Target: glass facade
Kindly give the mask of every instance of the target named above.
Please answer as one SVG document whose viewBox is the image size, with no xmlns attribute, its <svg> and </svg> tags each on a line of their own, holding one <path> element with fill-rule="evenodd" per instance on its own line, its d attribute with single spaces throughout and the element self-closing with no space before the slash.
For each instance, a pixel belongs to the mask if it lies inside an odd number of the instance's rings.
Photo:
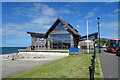
<svg viewBox="0 0 120 80">
<path fill-rule="evenodd" d="M 55 28 L 54 30 L 68 30 L 68 29 L 61 21 Z"/>
<path fill-rule="evenodd" d="M 69 49 L 70 47 L 70 34 L 50 34 L 50 48 L 53 49 Z"/>
</svg>

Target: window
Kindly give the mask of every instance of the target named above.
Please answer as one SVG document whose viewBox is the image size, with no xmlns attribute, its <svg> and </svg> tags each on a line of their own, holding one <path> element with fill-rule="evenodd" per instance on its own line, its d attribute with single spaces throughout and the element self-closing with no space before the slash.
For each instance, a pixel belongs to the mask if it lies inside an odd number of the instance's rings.
<svg viewBox="0 0 120 80">
<path fill-rule="evenodd" d="M 50 34 L 50 47 L 53 49 L 69 49 L 70 45 L 70 34 Z"/>
<path fill-rule="evenodd" d="M 37 41 L 37 36 L 31 36 L 34 41 Z"/>
</svg>

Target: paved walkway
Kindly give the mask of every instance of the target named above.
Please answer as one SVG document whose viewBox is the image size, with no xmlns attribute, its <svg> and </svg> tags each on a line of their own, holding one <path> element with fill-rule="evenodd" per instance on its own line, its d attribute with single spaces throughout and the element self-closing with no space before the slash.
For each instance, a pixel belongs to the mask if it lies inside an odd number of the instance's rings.
<svg viewBox="0 0 120 80">
<path fill-rule="evenodd" d="M 101 64 L 104 77 L 105 78 L 118 78 L 118 58 L 115 54 L 109 53 L 104 50 L 102 50 L 101 53 L 99 53 L 100 60 Z"/>
<path fill-rule="evenodd" d="M 11 74 L 15 74 L 13 73 L 20 72 L 26 70 L 28 70 L 33 67 L 47 63 L 51 61 L 54 61 L 52 60 L 19 60 L 17 61 L 3 61 L 2 64 L 2 78 L 4 78 L 10 75 Z"/>
</svg>

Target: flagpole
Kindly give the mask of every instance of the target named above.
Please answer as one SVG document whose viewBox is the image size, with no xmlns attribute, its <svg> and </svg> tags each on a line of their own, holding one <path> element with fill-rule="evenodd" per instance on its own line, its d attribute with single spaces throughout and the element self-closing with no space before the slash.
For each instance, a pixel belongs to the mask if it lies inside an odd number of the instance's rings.
<svg viewBox="0 0 120 80">
<path fill-rule="evenodd" d="M 89 47 L 88 36 L 88 18 L 87 20 L 87 53 L 89 53 Z"/>
</svg>

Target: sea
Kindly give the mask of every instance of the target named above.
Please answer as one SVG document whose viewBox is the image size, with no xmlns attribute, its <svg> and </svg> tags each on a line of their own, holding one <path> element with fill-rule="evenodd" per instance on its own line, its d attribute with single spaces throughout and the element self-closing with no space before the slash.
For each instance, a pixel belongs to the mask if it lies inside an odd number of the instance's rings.
<svg viewBox="0 0 120 80">
<path fill-rule="evenodd" d="M 25 49 L 27 47 L 0 47 L 0 55 L 8 54 L 17 53 L 19 49 Z"/>
</svg>

